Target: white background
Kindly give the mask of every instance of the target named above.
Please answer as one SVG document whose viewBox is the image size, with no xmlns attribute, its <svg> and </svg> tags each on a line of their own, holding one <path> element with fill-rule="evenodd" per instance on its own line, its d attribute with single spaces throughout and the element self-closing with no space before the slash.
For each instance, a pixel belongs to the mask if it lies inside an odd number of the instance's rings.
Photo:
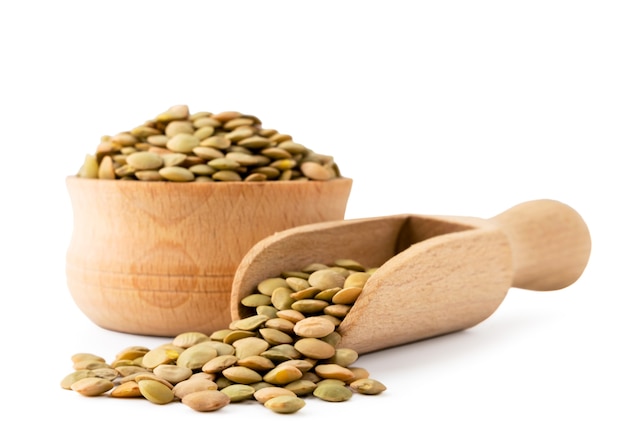
<svg viewBox="0 0 626 426">
<path fill-rule="evenodd" d="M 60 1 L 3 2 L 0 9 L 1 294 L 1 424 L 26 424 L 39 417 L 69 425 L 171 422 L 199 423 L 256 421 L 276 424 L 387 421 L 393 416 L 404 423 L 428 425 L 625 424 L 624 279 L 624 145 L 626 133 L 626 9 L 621 1 L 320 1 Z M 165 340 L 110 332 L 93 325 L 75 306 L 66 288 L 64 262 L 72 227 L 72 214 L 64 179 L 77 171 L 85 155 L 94 151 L 101 135 L 125 130 L 180 102 L 197 111 L 237 110 L 259 116 L 266 127 L 275 127 L 320 153 L 333 154 L 343 174 L 355 179 L 346 218 L 405 213 L 466 215 L 488 218 L 518 203 L 537 198 L 553 198 L 573 206 L 587 222 L 593 239 L 593 253 L 583 276 L 571 287 L 547 294 L 513 289 L 493 316 L 470 330 L 361 357 L 356 363 L 388 386 L 388 391 L 377 397 L 356 396 L 339 405 L 312 400 L 294 417 L 277 415 L 257 404 L 231 405 L 216 413 L 196 413 L 179 403 L 159 407 L 146 401 L 87 398 L 60 388 L 59 381 L 71 370 L 70 355 L 76 352 L 95 352 L 111 360 L 119 349 L 135 344 L 153 346 Z"/>
</svg>

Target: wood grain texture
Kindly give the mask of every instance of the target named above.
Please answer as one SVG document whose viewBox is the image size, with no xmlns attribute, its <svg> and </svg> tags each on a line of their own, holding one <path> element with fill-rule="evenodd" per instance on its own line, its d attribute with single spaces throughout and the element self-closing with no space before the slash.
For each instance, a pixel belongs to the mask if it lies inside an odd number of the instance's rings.
<svg viewBox="0 0 626 426">
<path fill-rule="evenodd" d="M 286 270 L 301 268 L 311 262 L 331 262 L 339 258 L 352 258 L 370 266 L 380 266 L 339 328 L 343 337 L 340 345 L 365 353 L 469 328 L 485 320 L 497 309 L 511 287 L 539 290 L 558 290 L 575 282 L 585 269 L 591 251 L 591 239 L 585 222 L 571 207 L 554 200 L 534 200 L 514 207 L 491 219 L 450 216 L 403 215 L 329 222 L 302 226 L 280 232 L 259 242 L 246 254 L 235 275 L 231 300 L 231 315 L 236 320 L 247 312 L 238 304 L 242 297 L 252 292 L 258 282 Z"/>
<path fill-rule="evenodd" d="M 68 288 L 77 305 L 93 322 L 106 329 L 144 335 L 171 336 L 187 331 L 211 332 L 227 326 L 230 321 L 229 308 L 233 276 L 243 256 L 258 241 L 276 232 L 300 225 L 318 222 L 343 219 L 352 183 L 351 179 L 345 178 L 322 182 L 281 182 L 193 183 L 110 181 L 67 177 L 66 182 L 72 205 L 74 224 L 66 259 L 66 269 Z"/>
</svg>

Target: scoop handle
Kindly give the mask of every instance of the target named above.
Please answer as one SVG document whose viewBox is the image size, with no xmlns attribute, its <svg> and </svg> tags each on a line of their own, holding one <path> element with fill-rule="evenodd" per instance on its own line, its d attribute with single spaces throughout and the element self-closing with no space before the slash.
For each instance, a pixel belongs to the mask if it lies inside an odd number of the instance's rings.
<svg viewBox="0 0 626 426">
<path fill-rule="evenodd" d="M 554 200 L 542 199 L 518 204 L 489 220 L 501 228 L 508 238 L 512 249 L 514 273 L 512 286 L 524 289 L 545 291 L 562 289 L 575 282 L 580 276 L 587 265 L 591 249 L 591 240 L 588 228 L 581 216 L 570 206 Z"/>
</svg>

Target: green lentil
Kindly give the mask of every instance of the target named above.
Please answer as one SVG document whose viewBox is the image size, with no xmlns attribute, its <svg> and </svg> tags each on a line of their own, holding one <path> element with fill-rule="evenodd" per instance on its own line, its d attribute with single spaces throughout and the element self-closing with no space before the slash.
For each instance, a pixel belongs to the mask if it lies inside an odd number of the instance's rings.
<svg viewBox="0 0 626 426">
<path fill-rule="evenodd" d="M 194 182 L 198 181 L 225 182 L 243 181 L 248 182 L 290 180 L 323 181 L 342 177 L 332 156 L 319 154 L 301 144 L 295 143 L 290 135 L 262 127 L 261 120 L 253 116 L 234 111 L 227 111 L 215 114 L 203 111 L 191 114 L 187 105 L 175 105 L 155 117 L 132 129 L 115 134 L 102 136 L 94 154 L 87 154 L 76 176 L 95 179 L 150 181 Z M 168 167 L 182 167 L 184 171 Z"/>
<path fill-rule="evenodd" d="M 382 383 L 370 377 L 368 370 L 352 365 L 359 359 L 356 351 L 338 346 L 342 339 L 337 328 L 375 269 L 367 269 L 351 259 L 343 259 L 329 265 L 318 263 L 305 266 L 301 271 L 291 271 L 260 281 L 255 292 L 240 301 L 243 308 L 250 310 L 250 314 L 232 322 L 228 329 L 215 331 L 209 335 L 192 331 L 177 335 L 171 341 L 151 349 L 141 346 L 131 346 L 120 351 L 110 365 L 102 357 L 89 353 L 78 353 L 71 357 L 74 371 L 61 379 L 61 387 L 88 396 L 107 394 L 117 398 L 144 398 L 156 404 L 167 404 L 178 401 L 197 411 L 214 411 L 234 402 L 255 400 L 276 413 L 287 414 L 297 412 L 305 406 L 305 398 L 312 396 L 324 401 L 335 402 L 347 401 L 355 394 L 376 395 L 387 390 Z M 134 133 L 118 137 L 125 142 L 149 132 L 139 127 Z"/>
</svg>

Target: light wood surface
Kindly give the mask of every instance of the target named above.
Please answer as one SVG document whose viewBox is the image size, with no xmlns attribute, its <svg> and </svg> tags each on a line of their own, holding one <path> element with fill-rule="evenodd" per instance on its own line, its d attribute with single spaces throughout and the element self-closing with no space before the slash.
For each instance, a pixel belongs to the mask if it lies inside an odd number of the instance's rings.
<svg viewBox="0 0 626 426">
<path fill-rule="evenodd" d="M 246 254 L 235 275 L 231 300 L 231 315 L 236 320 L 247 313 L 239 302 L 245 295 L 250 294 L 262 279 L 275 276 L 286 270 L 295 270 L 313 262 L 331 262 L 340 258 L 352 258 L 368 266 L 381 266 L 370 278 L 361 295 L 338 329 L 343 336 L 341 345 L 365 353 L 469 328 L 485 320 L 497 309 L 511 287 L 547 291 L 561 289 L 575 282 L 583 272 L 587 264 L 591 248 L 590 234 L 584 221 L 576 211 L 567 205 L 554 200 L 535 200 L 520 204 L 490 219 L 450 216 L 402 215 L 328 222 L 302 226 L 280 232 L 259 242 Z"/>
<path fill-rule="evenodd" d="M 243 256 L 256 242 L 276 232 L 300 225 L 324 221 L 343 219 L 352 183 L 352 179 L 344 178 L 321 182 L 244 182 L 192 183 L 113 181 L 67 177 L 66 182 L 73 209 L 73 231 L 67 254 L 66 271 L 69 290 L 78 307 L 94 322 L 103 328 L 129 333 L 162 336 L 172 336 L 185 331 L 213 332 L 230 324 L 230 299 L 233 276 Z"/>
</svg>

